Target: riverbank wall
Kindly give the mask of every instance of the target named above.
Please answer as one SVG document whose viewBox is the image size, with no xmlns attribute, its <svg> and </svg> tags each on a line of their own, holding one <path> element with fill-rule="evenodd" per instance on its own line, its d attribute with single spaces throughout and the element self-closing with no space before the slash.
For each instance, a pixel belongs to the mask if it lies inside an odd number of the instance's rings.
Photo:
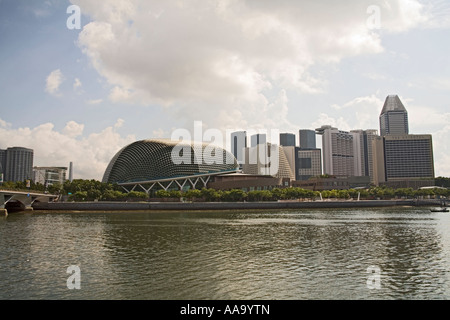
<svg viewBox="0 0 450 320">
<path fill-rule="evenodd" d="M 101 201 L 95 202 L 61 202 L 37 203 L 33 204 L 34 210 L 59 211 L 158 211 L 169 210 L 182 211 L 186 210 L 190 211 L 201 210 L 251 210 L 284 209 L 321 208 L 358 208 L 381 207 L 412 206 L 434 206 L 439 205 L 439 201 L 435 200 L 361 200 L 359 201 L 353 200 L 347 201 L 298 201 L 236 202 L 105 202 Z"/>
</svg>

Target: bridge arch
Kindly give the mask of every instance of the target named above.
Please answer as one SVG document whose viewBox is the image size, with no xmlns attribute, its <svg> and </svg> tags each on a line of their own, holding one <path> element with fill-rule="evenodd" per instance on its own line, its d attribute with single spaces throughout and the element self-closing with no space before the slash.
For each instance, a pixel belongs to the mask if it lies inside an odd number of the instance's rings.
<svg viewBox="0 0 450 320">
<path fill-rule="evenodd" d="M 13 191 L 4 191 L 0 190 L 0 210 L 6 210 L 6 214 L 9 211 L 32 211 L 33 209 L 32 204 L 35 202 L 47 202 L 51 199 L 56 198 L 56 196 L 49 194 L 42 194 L 32 193 Z"/>
</svg>

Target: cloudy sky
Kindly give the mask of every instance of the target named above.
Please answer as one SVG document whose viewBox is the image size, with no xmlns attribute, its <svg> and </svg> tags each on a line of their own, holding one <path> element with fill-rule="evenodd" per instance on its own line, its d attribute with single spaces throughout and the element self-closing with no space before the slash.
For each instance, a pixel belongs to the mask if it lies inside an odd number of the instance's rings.
<svg viewBox="0 0 450 320">
<path fill-rule="evenodd" d="M 100 179 L 110 159 L 119 149 L 136 140 L 150 138 L 170 138 L 175 129 L 185 128 L 191 131 L 195 121 L 202 121 L 203 129 L 238 130 L 262 129 L 296 133 L 301 129 L 314 129 L 323 125 L 333 125 L 343 130 L 362 129 L 379 129 L 378 117 L 387 95 L 398 94 L 409 112 L 411 134 L 429 133 L 433 135 L 436 176 L 450 176 L 450 1 L 436 0 L 317 0 L 209 0 L 106 0 L 102 1 L 82 0 L 0 0 L 0 149 L 18 145 L 35 150 L 35 166 L 67 166 L 74 161 L 74 178 Z M 80 20 L 72 8 L 80 8 Z"/>
</svg>

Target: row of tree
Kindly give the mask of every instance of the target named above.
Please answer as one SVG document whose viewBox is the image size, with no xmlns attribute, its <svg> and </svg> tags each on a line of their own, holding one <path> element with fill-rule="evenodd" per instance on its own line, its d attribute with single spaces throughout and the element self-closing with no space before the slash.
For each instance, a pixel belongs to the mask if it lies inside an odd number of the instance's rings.
<svg viewBox="0 0 450 320">
<path fill-rule="evenodd" d="M 285 200 L 308 199 L 358 199 L 381 199 L 404 198 L 433 197 L 450 197 L 450 189 L 423 189 L 415 190 L 411 188 L 398 188 L 398 189 L 379 187 L 374 187 L 367 189 L 328 190 L 318 191 L 309 190 L 300 188 L 291 187 L 289 188 L 277 188 L 270 190 L 255 190 L 246 192 L 240 189 L 236 189 L 224 191 L 212 189 L 190 190 L 182 193 L 179 191 L 167 191 L 161 190 L 156 192 L 156 197 L 161 198 L 178 198 L 182 197 L 187 200 L 192 201 L 197 199 L 205 201 L 270 201 Z"/>
<path fill-rule="evenodd" d="M 331 190 L 315 191 L 299 188 L 292 187 L 290 188 L 277 188 L 270 190 L 256 190 L 246 192 L 240 189 L 236 189 L 224 191 L 204 188 L 203 190 L 192 189 L 182 192 L 177 190 L 168 191 L 160 190 L 152 194 L 152 198 L 180 199 L 182 198 L 188 201 L 269 201 L 303 199 L 331 199 L 335 198 L 340 199 L 381 199 L 404 198 L 431 197 L 450 197 L 450 189 L 444 189 L 440 188 L 415 190 L 411 188 L 401 188 L 373 187 L 366 189 Z M 66 196 L 69 201 L 91 201 L 95 200 L 104 201 L 123 201 L 132 199 L 136 200 L 149 200 L 150 196 L 146 192 L 133 191 L 128 193 L 118 185 L 105 183 L 95 180 L 83 180 L 66 181 L 63 185 L 53 185 L 46 188 L 45 186 L 31 182 L 28 187 L 26 182 L 6 182 L 0 187 L 4 189 L 23 190 L 28 190 L 44 192 Z"/>
</svg>

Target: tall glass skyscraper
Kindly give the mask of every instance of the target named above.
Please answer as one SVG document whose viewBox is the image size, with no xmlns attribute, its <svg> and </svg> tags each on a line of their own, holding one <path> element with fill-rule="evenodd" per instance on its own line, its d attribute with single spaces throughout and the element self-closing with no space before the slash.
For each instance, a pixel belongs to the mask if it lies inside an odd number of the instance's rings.
<svg viewBox="0 0 450 320">
<path fill-rule="evenodd" d="M 4 181 L 5 177 L 6 163 L 6 150 L 1 150 L 0 148 L 0 182 Z"/>
<path fill-rule="evenodd" d="M 247 148 L 247 135 L 246 131 L 239 131 L 231 133 L 231 152 L 237 160 L 239 164 L 242 170 L 242 166 L 245 161 L 245 148 Z"/>
<path fill-rule="evenodd" d="M 382 110 L 379 118 L 380 122 L 380 136 L 392 135 L 392 134 L 396 135 L 409 134 L 408 118 L 408 114 L 406 109 L 397 95 L 389 95 L 386 99 Z"/>
<path fill-rule="evenodd" d="M 299 138 L 300 148 L 303 149 L 316 149 L 316 132 L 313 130 L 312 130 L 303 129 L 299 130 Z"/>
<path fill-rule="evenodd" d="M 15 182 L 20 181 L 31 180 L 33 177 L 33 151 L 34 150 L 20 147 L 14 147 L 3 150 L 5 156 L 6 153 L 6 160 L 2 164 L 4 176 L 4 181 L 11 181 Z"/>
<path fill-rule="evenodd" d="M 280 133 L 280 146 L 284 146 L 289 147 L 287 146 L 295 147 L 295 134 L 289 133 Z"/>
</svg>

